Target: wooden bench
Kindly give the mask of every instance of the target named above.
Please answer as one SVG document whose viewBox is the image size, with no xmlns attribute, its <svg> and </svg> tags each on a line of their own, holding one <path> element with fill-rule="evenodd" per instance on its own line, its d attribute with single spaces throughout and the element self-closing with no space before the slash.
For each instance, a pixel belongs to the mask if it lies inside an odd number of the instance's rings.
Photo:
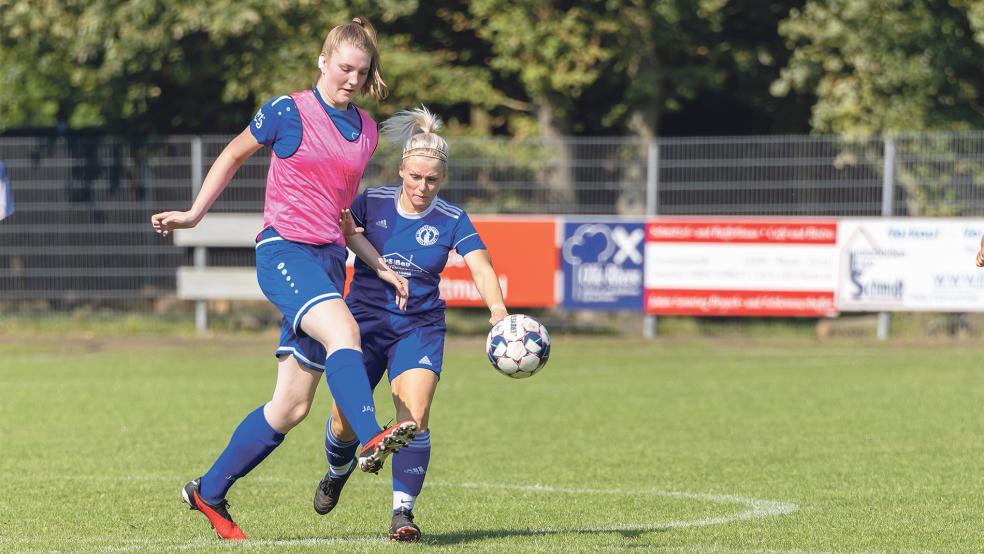
<svg viewBox="0 0 984 554">
<path fill-rule="evenodd" d="M 226 247 L 251 248 L 255 246 L 255 236 L 262 227 L 262 213 L 210 213 L 194 228 L 174 231 L 174 245 L 194 248 L 194 266 L 180 266 L 177 271 L 177 295 L 179 299 L 196 301 L 195 318 L 197 332 L 202 333 L 207 332 L 207 304 L 209 300 L 265 300 L 256 278 L 255 267 L 208 267 L 208 248 Z"/>
</svg>

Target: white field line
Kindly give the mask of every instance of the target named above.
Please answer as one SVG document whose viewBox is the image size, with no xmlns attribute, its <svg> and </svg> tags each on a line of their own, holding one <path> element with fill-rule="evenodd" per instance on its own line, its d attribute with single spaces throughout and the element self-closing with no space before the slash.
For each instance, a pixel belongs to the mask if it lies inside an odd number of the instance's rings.
<svg viewBox="0 0 984 554">
<path fill-rule="evenodd" d="M 520 485 L 489 483 L 458 483 L 437 481 L 427 483 L 428 487 L 497 490 L 505 490 L 549 494 L 602 495 L 644 495 L 660 497 L 689 499 L 726 505 L 737 504 L 742 505 L 747 509 L 734 514 L 716 517 L 658 522 L 617 524 L 594 527 L 568 528 L 542 528 L 511 531 L 515 535 L 537 535 L 590 532 L 655 531 L 728 524 L 737 521 L 774 517 L 790 514 L 798 510 L 800 506 L 791 502 L 784 502 L 728 495 L 697 493 L 651 489 L 615 489 L 569 488 L 538 484 Z M 178 544 L 162 539 L 147 539 L 116 537 L 77 537 L 72 540 L 75 544 L 108 541 L 123 543 L 113 547 L 85 548 L 89 552 L 115 553 L 148 550 L 159 550 L 161 546 L 169 550 L 182 550 L 228 548 L 258 548 L 278 546 L 314 546 L 387 544 L 386 540 L 381 537 L 323 538 L 268 540 L 249 540 L 242 543 L 212 540 Z M 174 480 L 169 477 L 131 476 L 131 480 Z M 254 480 L 273 481 L 286 481 L 282 478 L 258 477 Z M 29 540 L 11 541 L 0 539 L 0 544 L 25 543 Z M 705 552 L 698 547 L 697 552 Z"/>
<path fill-rule="evenodd" d="M 530 530 L 531 534 L 536 533 L 628 531 L 663 530 L 724 524 L 736 521 L 786 515 L 797 511 L 799 507 L 795 503 L 774 501 L 734 496 L 659 490 L 655 489 L 612 489 L 564 488 L 545 485 L 517 485 L 482 483 L 438 483 L 428 483 L 428 486 L 465 488 L 472 489 L 492 489 L 565 494 L 640 495 L 690 499 L 722 504 L 744 504 L 747 509 L 736 514 L 718 517 L 664 522 L 614 525 L 601 527 L 575 528 L 547 528 L 540 530 Z"/>
</svg>

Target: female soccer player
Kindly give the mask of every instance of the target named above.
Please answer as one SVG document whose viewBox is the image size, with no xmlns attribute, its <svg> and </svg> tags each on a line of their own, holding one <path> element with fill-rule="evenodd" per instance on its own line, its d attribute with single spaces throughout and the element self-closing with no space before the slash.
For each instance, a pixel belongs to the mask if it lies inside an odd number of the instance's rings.
<svg viewBox="0 0 984 554">
<path fill-rule="evenodd" d="M 388 137 L 405 143 L 399 172 L 403 185 L 368 189 L 355 200 L 350 212 L 343 212 L 342 228 L 346 235 L 362 234 L 383 256 L 388 265 L 407 279 L 414 294 L 403 311 L 396 308 L 394 294 L 365 262 L 356 261 L 354 278 L 346 300 L 360 327 L 366 370 L 373 389 L 387 370 L 398 419 L 415 421 L 418 427 L 417 437 L 392 460 L 393 514 L 389 535 L 391 540 L 412 541 L 420 539 L 420 529 L 413 521 L 412 509 L 424 483 L 430 456 L 429 410 L 442 368 L 445 327 L 445 304 L 439 297 L 440 272 L 445 268 L 450 250 L 456 250 L 471 271 L 475 285 L 492 313 L 489 322 L 493 325 L 508 315 L 500 287 L 488 253 L 465 211 L 437 197 L 447 174 L 448 145 L 436 132 L 441 121 L 424 107 L 395 115 L 382 125 Z M 354 429 L 336 402 L 327 426 L 326 442 L 329 470 L 316 489 L 314 504 L 316 512 L 326 515 L 337 504 L 341 490 L 352 471 L 355 450 Z"/>
<path fill-rule="evenodd" d="M 345 273 L 346 241 L 338 225 L 341 211 L 349 207 L 378 140 L 376 121 L 350 101 L 357 93 L 367 92 L 378 100 L 385 94 L 374 28 L 359 17 L 329 31 L 318 60 L 319 75 L 314 88 L 275 98 L 261 107 L 249 127 L 230 142 L 213 164 L 190 210 L 162 212 L 152 216 L 152 226 L 164 236 L 174 229 L 192 228 L 200 221 L 246 159 L 265 145 L 273 147 L 265 196 L 263 229 L 257 237 L 256 252 L 257 279 L 264 294 L 283 314 L 277 381 L 271 401 L 251 412 L 235 430 L 227 446 L 205 475 L 186 484 L 181 494 L 191 508 L 203 512 L 221 538 L 241 540 L 246 536 L 228 513 L 225 497 L 230 486 L 266 458 L 307 414 L 323 372 L 335 401 L 363 447 L 359 454 L 362 471 L 378 472 L 385 458 L 412 440 L 417 426 L 411 419 L 383 431 L 377 424 L 371 390 L 363 362 L 358 327 L 342 298 Z M 356 254 L 364 257 L 364 266 L 395 291 L 388 297 L 397 313 L 406 305 L 408 292 L 406 280 L 393 272 L 363 236 L 352 236 L 347 242 Z"/>
</svg>

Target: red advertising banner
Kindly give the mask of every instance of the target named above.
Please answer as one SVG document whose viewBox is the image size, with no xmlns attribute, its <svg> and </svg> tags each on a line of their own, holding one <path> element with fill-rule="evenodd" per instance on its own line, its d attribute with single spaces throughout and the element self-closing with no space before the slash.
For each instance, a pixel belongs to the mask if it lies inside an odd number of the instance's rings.
<svg viewBox="0 0 984 554">
<path fill-rule="evenodd" d="M 834 292 L 748 291 L 665 290 L 647 289 L 645 300 L 646 312 L 665 315 L 765 316 L 779 316 L 792 317 L 829 315 L 836 312 Z"/>
<path fill-rule="evenodd" d="M 478 217 L 471 218 L 475 227 L 490 253 L 508 308 L 552 307 L 556 304 L 555 287 L 559 261 L 556 239 L 556 223 L 554 218 L 500 217 Z M 445 270 L 441 275 L 440 292 L 448 306 L 485 306 L 473 282 L 471 273 L 462 257 L 452 250 Z M 351 264 L 354 258 L 351 254 L 347 270 L 346 292 L 354 270 Z"/>
<path fill-rule="evenodd" d="M 645 292 L 644 305 L 646 313 L 666 315 L 822 317 L 836 314 L 837 264 L 837 220 L 745 218 L 666 218 L 647 222 L 645 256 Z"/>
<path fill-rule="evenodd" d="M 835 244 L 837 234 L 837 221 L 805 222 L 778 220 L 774 221 L 714 220 L 672 220 L 668 221 L 652 221 L 647 226 L 647 242 L 683 242 L 687 243 L 710 242 L 749 243 L 814 244 Z"/>
<path fill-rule="evenodd" d="M 471 219 L 489 252 L 503 291 L 507 308 L 531 307 L 550 307 L 556 304 L 555 294 L 556 274 L 559 264 L 556 242 L 556 223 L 554 218 L 498 217 L 475 217 Z M 452 251 L 445 270 L 441 275 L 441 296 L 449 306 L 484 306 L 463 258 Z"/>
</svg>

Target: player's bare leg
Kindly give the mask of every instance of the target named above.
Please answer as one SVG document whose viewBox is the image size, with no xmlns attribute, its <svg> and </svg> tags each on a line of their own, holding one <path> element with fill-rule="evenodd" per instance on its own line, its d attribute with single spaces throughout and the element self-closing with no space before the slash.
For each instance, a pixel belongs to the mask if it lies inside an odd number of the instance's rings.
<svg viewBox="0 0 984 554">
<path fill-rule="evenodd" d="M 403 541 L 418 541 L 421 536 L 420 528 L 414 521 L 413 510 L 417 496 L 421 492 L 429 464 L 430 452 L 429 413 L 438 382 L 438 375 L 429 369 L 415 368 L 403 372 L 394 379 L 391 384 L 392 397 L 399 419 L 410 419 L 420 424 L 420 430 L 415 439 L 393 459 L 393 515 L 388 535 L 390 540 Z"/>
</svg>

